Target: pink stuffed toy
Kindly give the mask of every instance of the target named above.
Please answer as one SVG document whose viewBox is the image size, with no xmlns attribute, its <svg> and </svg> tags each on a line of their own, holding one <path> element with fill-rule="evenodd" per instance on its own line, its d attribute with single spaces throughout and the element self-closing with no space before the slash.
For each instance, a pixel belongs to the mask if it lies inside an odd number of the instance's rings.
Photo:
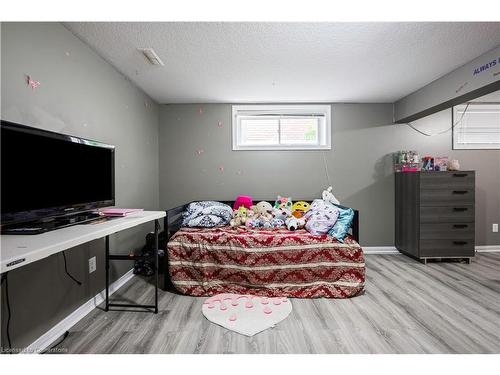
<svg viewBox="0 0 500 375">
<path fill-rule="evenodd" d="M 253 201 L 252 197 L 248 196 L 247 196 L 242 195 L 238 196 L 234 203 L 233 208 L 233 210 L 237 210 L 240 206 L 244 206 L 245 208 L 250 209 L 253 205 Z"/>
</svg>

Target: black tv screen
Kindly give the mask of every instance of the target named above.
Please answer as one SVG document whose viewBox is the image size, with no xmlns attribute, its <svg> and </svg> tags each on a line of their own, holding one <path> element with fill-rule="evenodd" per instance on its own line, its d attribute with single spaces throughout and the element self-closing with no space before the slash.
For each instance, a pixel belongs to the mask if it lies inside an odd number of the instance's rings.
<svg viewBox="0 0 500 375">
<path fill-rule="evenodd" d="M 114 146 L 67 135 L 42 130 L 2 121 L 1 136 L 1 204 L 2 224 L 38 219 L 44 217 L 89 210 L 114 204 Z"/>
</svg>

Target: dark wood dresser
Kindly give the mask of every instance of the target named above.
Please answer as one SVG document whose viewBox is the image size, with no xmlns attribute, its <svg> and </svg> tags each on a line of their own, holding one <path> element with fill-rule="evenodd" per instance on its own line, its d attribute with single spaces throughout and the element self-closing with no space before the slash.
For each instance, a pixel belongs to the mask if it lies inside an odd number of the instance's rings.
<svg viewBox="0 0 500 375">
<path fill-rule="evenodd" d="M 427 259 L 446 258 L 466 258 L 469 263 L 475 252 L 475 171 L 449 171 L 445 172 L 395 173 L 395 245 L 399 251 L 414 258 L 422 260 L 426 263 Z"/>
</svg>

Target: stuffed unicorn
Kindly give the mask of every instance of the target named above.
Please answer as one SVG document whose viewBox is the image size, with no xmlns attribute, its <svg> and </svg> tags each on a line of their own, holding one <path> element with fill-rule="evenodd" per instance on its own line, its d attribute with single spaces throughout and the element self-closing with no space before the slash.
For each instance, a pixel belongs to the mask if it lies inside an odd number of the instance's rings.
<svg viewBox="0 0 500 375">
<path fill-rule="evenodd" d="M 332 191 L 332 186 L 329 186 L 327 189 L 322 192 L 322 197 L 323 201 L 328 202 L 335 204 L 339 204 L 339 202 L 333 194 Z"/>
</svg>

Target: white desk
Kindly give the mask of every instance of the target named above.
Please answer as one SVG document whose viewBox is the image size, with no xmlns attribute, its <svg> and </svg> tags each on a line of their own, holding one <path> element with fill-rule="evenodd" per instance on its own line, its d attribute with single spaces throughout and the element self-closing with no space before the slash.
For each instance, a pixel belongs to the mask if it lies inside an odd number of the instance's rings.
<svg viewBox="0 0 500 375">
<path fill-rule="evenodd" d="M 108 235 L 152 221 L 160 219 L 166 216 L 165 211 L 141 211 L 122 218 L 116 218 L 106 222 L 95 224 L 84 224 L 72 226 L 37 235 L 4 235 L 0 236 L 1 251 L 0 249 L 1 273 L 18 268 L 50 256 L 54 254 L 90 241 L 108 236 Z"/>
</svg>

